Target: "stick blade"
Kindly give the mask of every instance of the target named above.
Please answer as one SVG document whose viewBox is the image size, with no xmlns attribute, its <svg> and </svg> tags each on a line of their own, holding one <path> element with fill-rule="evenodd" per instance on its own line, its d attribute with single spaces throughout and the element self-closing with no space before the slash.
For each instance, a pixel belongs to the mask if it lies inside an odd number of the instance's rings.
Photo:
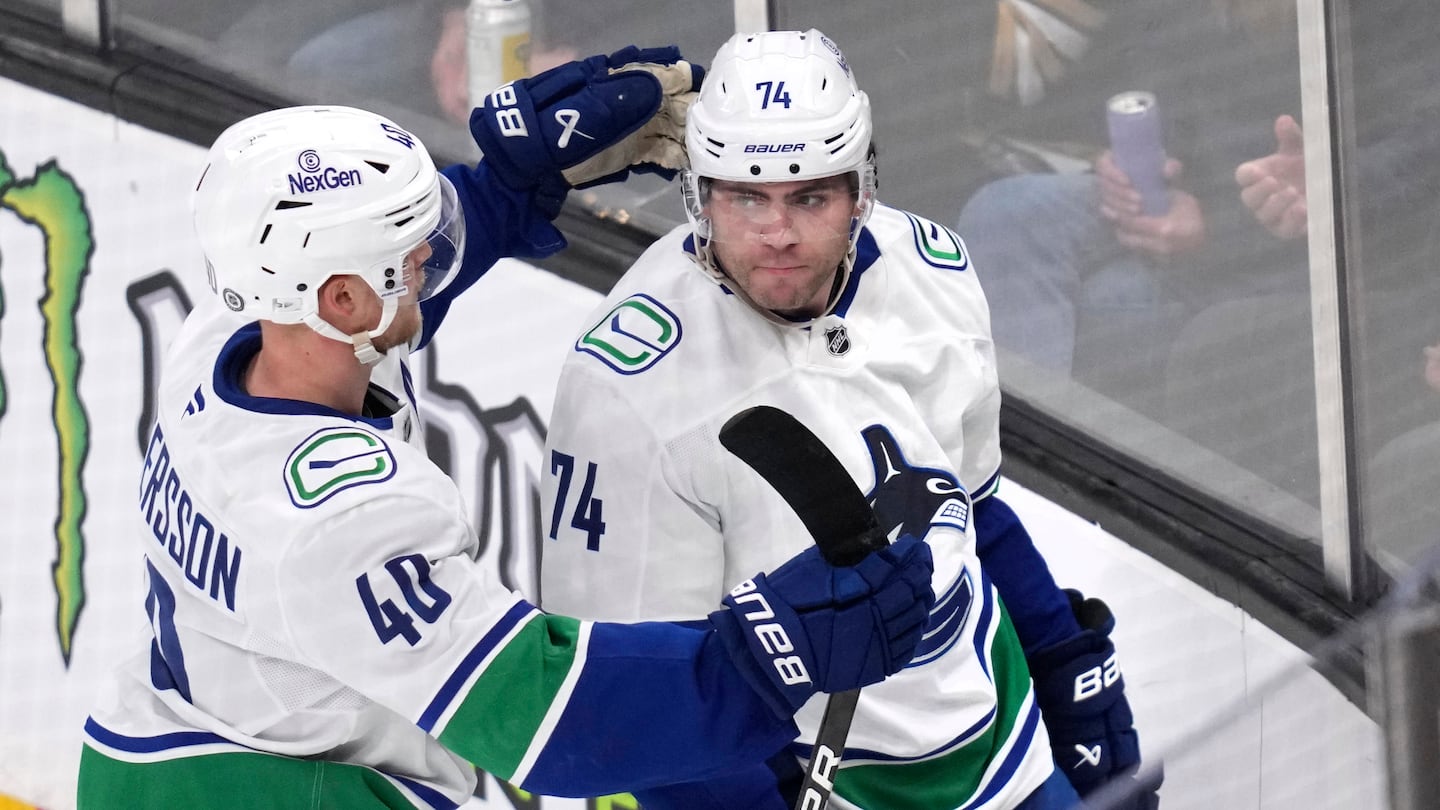
<svg viewBox="0 0 1440 810">
<path fill-rule="evenodd" d="M 791 414 L 772 406 L 758 405 L 741 411 L 730 418 L 721 429 L 719 436 L 722 445 L 763 477 L 799 516 L 827 561 L 836 566 L 854 565 L 871 551 L 889 544 L 868 501 L 840 462 L 818 437 Z"/>
</svg>

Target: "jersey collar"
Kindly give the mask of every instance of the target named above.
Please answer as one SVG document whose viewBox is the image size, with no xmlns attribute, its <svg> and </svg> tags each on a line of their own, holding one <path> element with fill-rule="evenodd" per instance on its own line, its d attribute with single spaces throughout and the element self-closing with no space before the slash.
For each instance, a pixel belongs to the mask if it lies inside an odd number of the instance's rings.
<svg viewBox="0 0 1440 810">
<path fill-rule="evenodd" d="M 237 330 L 227 341 L 218 354 L 214 369 L 212 384 L 217 396 L 232 406 L 253 412 L 276 415 L 307 415 L 337 418 L 368 424 L 380 430 L 390 430 L 393 425 L 392 417 L 372 417 L 354 416 L 324 405 L 291 399 L 254 396 L 245 391 L 242 382 L 245 370 L 262 345 L 259 323 L 253 322 Z"/>
</svg>

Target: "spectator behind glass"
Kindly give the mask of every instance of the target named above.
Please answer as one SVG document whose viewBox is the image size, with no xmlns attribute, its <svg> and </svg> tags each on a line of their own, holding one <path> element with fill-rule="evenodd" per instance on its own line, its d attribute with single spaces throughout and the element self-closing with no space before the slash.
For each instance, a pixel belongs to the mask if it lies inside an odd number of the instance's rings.
<svg viewBox="0 0 1440 810">
<path fill-rule="evenodd" d="M 1440 30 L 1440 12 L 1414 0 L 1382 0 L 1350 8 L 1349 40 L 1343 46 L 1353 66 L 1352 85 L 1336 88 L 1350 102 L 1354 145 L 1337 138 L 1334 147 L 1346 163 L 1344 236 L 1348 244 L 1345 287 L 1350 312 L 1351 390 L 1355 394 L 1357 456 L 1376 471 L 1374 480 L 1362 484 L 1369 541 L 1399 555 L 1415 547 L 1424 533 L 1390 531 L 1397 503 L 1422 512 L 1433 497 L 1429 476 L 1395 477 L 1387 445 L 1435 420 L 1435 398 L 1415 372 L 1416 351 L 1423 339 L 1435 337 L 1432 321 L 1440 284 L 1434 269 L 1435 225 L 1440 216 L 1435 190 L 1440 186 L 1440 90 L 1433 78 L 1440 69 L 1432 44 Z M 1319 491 L 1312 403 L 1315 397 L 1309 290 L 1303 285 L 1294 291 L 1222 302 L 1199 313 L 1172 356 L 1166 390 L 1171 419 L 1191 411 L 1188 432 L 1306 498 Z M 1277 148 L 1270 154 L 1237 168 L 1235 179 L 1247 211 L 1276 238 L 1303 245 L 1308 226 L 1302 134 L 1296 123 L 1281 115 L 1274 120 Z M 1195 402 L 1227 400 L 1233 405 L 1195 409 Z M 1256 436 L 1276 437 L 1273 443 L 1253 441 Z"/>
<path fill-rule="evenodd" d="M 1158 7 L 1143 40 L 1108 42 L 1117 53 L 1114 84 L 1084 102 L 1089 115 L 1103 122 L 1104 93 L 1129 89 L 1153 89 L 1165 114 L 1172 207 L 1166 218 L 1138 217 L 1138 197 L 1103 153 L 1093 175 L 1025 175 L 996 182 L 977 193 L 961 211 L 960 229 L 989 236 L 972 246 L 986 283 L 997 344 L 1144 410 L 1301 497 L 1314 498 L 1317 488 L 1302 129 L 1295 113 L 1299 106 L 1294 6 L 1284 0 L 1255 3 L 1213 3 Z M 1394 323 L 1419 323 L 1434 306 L 1432 273 L 1417 273 L 1435 217 L 1438 98 L 1432 41 L 1440 14 L 1411 0 L 1382 0 L 1351 10 L 1356 145 L 1351 155 L 1356 187 L 1349 189 L 1359 262 L 1356 304 L 1376 312 L 1363 320 L 1357 385 L 1367 406 L 1366 439 L 1374 447 L 1416 421 L 1419 403 L 1402 381 L 1413 380 L 1413 340 L 1395 339 Z"/>
<path fill-rule="evenodd" d="M 1283 245 L 1258 226 L 1237 197 L 1233 178 L 1237 165 L 1271 151 L 1273 111 L 1299 111 L 1295 24 L 1255 11 L 1242 18 L 1227 13 L 1225 4 L 1164 1 L 1126 9 L 1101 34 L 1088 53 L 1091 81 L 1066 98 L 1050 100 L 1090 125 L 1073 127 L 1093 137 L 1103 129 L 1106 99 L 1124 90 L 1149 90 L 1157 95 L 1164 125 L 1172 203 L 1163 217 L 1140 216 L 1138 195 L 1106 149 L 1096 157 L 1093 174 L 1021 174 L 985 186 L 962 208 L 959 232 L 985 236 L 972 247 L 991 305 L 997 344 L 1042 366 L 1062 372 L 1153 412 L 1169 340 L 1186 317 L 1218 298 L 1303 285 L 1303 245 Z"/>
<path fill-rule="evenodd" d="M 355 16 L 332 26 L 302 44 L 287 61 L 287 70 L 294 75 L 322 77 L 355 90 L 365 89 L 378 97 L 459 123 L 467 122 L 473 105 L 469 97 L 467 52 L 468 42 L 465 4 L 448 0 L 401 3 Z M 546 44 L 543 35 L 542 6 L 531 0 L 532 42 L 528 66 L 532 75 L 577 58 L 579 52 L 570 44 Z"/>
<path fill-rule="evenodd" d="M 353 103 L 377 100 L 419 113 L 459 123 L 467 122 L 473 105 L 468 94 L 466 3 L 461 0 L 328 0 L 302 3 L 260 0 L 225 30 L 218 42 L 227 59 L 261 75 L 274 75 L 276 65 L 283 65 L 281 77 L 303 93 Z M 729 30 L 715 28 L 718 21 L 730 26 L 729 10 L 678 15 L 659 23 L 653 7 L 628 0 L 527 0 L 531 15 L 530 71 L 532 75 L 576 58 L 579 53 L 611 51 L 651 32 L 701 53 L 711 51 Z"/>
<path fill-rule="evenodd" d="M 1369 505 L 1372 518 L 1367 525 L 1370 544 L 1384 550 L 1379 556 L 1383 563 L 1393 558 L 1413 563 L 1422 552 L 1440 542 L 1440 501 L 1433 496 L 1440 483 L 1440 341 L 1423 347 L 1424 366 L 1421 375 L 1426 387 L 1425 411 L 1430 420 L 1386 442 L 1376 454 L 1370 466 L 1370 479 L 1373 495 Z"/>
</svg>

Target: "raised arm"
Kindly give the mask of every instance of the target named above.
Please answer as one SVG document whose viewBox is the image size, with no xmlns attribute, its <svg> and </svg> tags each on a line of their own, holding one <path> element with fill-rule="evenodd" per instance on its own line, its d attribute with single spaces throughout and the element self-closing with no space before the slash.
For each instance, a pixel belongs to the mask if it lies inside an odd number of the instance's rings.
<svg viewBox="0 0 1440 810">
<path fill-rule="evenodd" d="M 700 628 L 663 623 L 628 625 L 588 622 L 545 613 L 505 589 L 468 555 L 444 552 L 465 545 L 463 521 L 416 502 L 372 498 L 366 506 L 336 517 L 327 535 L 342 541 L 310 543 L 283 567 L 298 580 L 276 590 L 289 595 L 283 609 L 298 649 L 311 650 L 308 663 L 406 717 L 465 759 L 525 789 L 553 795 L 590 796 L 708 777 L 773 754 L 797 734 L 790 717 L 815 691 L 837 691 L 877 682 L 909 661 L 931 605 L 929 548 L 913 540 L 899 543 L 851 568 L 831 568 L 812 550 L 731 594 Z M 331 574 L 307 577 L 319 566 Z"/>
</svg>

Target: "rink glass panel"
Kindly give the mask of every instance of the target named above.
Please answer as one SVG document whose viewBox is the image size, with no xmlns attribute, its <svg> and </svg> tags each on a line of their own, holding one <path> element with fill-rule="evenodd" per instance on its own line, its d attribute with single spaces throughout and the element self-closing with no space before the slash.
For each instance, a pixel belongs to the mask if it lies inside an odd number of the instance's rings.
<svg viewBox="0 0 1440 810">
<path fill-rule="evenodd" d="M 1276 150 L 1275 119 L 1286 114 L 1302 121 L 1299 53 L 1296 3 L 1287 1 L 1004 0 L 998 3 L 906 2 L 902 12 L 881 5 L 787 1 L 773 4 L 775 28 L 820 28 L 839 43 L 874 106 L 881 199 L 955 228 L 969 204 L 1002 225 L 962 233 L 990 299 L 1004 389 L 1011 396 L 1291 534 L 1319 541 L 1321 520 L 1315 377 L 1307 235 L 1278 240 L 1259 227 L 1240 202 L 1235 167 Z M 1352 67 L 1338 72 L 1337 107 L 1348 123 L 1331 136 L 1353 176 L 1337 209 L 1347 239 L 1346 360 L 1351 364 L 1350 445 L 1361 525 L 1379 560 L 1396 567 L 1427 541 L 1440 441 L 1440 396 L 1426 383 L 1424 348 L 1440 343 L 1440 325 L 1430 316 L 1435 195 L 1412 195 L 1396 209 L 1387 175 L 1359 172 L 1364 152 L 1424 106 L 1426 41 L 1440 12 L 1412 0 L 1387 0 L 1356 19 L 1337 51 Z M 321 2 L 113 0 L 117 44 L 160 44 L 291 99 L 367 105 L 404 122 L 424 137 L 438 156 L 476 156 L 463 125 L 442 108 L 433 64 L 448 18 L 460 5 L 351 0 Z M 1096 156 L 1109 145 L 1104 104 L 1114 93 L 1153 91 L 1161 108 L 1165 149 L 1185 165 L 1178 187 L 1197 202 L 1206 234 L 1165 257 L 1119 244 L 1094 195 L 1057 214 L 1042 178 L 1084 186 Z M 532 0 L 532 65 L 537 69 L 567 58 L 638 44 L 678 43 L 691 58 L 704 63 L 735 26 L 730 4 L 686 4 L 662 15 L 648 2 Z M 576 195 L 575 204 L 657 234 L 684 220 L 677 187 L 644 177 L 624 186 Z M 1060 333 L 1062 346 L 1014 338 L 1037 328 Z M 1016 177 L 1037 182 L 1039 201 L 1009 191 Z"/>
</svg>

